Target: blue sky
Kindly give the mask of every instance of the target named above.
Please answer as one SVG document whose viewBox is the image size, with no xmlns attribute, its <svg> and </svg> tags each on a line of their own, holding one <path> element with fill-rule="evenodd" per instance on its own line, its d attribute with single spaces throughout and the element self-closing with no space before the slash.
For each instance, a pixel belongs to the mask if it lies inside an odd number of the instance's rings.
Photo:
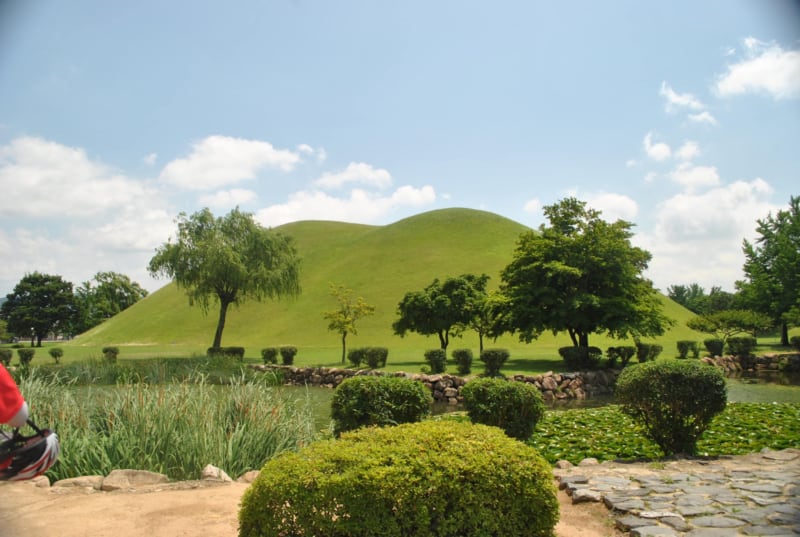
<svg viewBox="0 0 800 537">
<path fill-rule="evenodd" d="M 636 223 L 634 242 L 654 255 L 647 273 L 657 287 L 694 283 L 731 290 L 742 274 L 742 238 L 753 238 L 757 219 L 787 206 L 791 195 L 800 195 L 800 7 L 793 1 L 551 2 L 233 0 L 229 2 L 188 1 L 0 0 L 0 294 L 6 295 L 26 273 L 38 271 L 62 276 L 78 286 L 99 271 L 120 271 L 152 291 L 167 283 L 148 277 L 146 267 L 156 248 L 174 233 L 176 214 L 208 207 L 219 216 L 238 205 L 267 227 L 307 219 L 387 224 L 424 211 L 448 207 L 467 207 L 492 211 L 534 228 L 544 222 L 541 208 L 569 195 L 583 199 L 609 219 L 622 218 Z"/>
</svg>

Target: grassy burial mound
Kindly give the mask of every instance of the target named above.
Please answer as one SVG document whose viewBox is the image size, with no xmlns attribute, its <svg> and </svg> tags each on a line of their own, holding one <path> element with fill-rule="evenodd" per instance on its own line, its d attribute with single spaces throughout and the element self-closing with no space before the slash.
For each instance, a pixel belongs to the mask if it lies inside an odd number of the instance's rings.
<svg viewBox="0 0 800 537">
<path fill-rule="evenodd" d="M 250 302 L 229 311 L 222 345 L 244 346 L 247 358 L 258 358 L 263 347 L 295 344 L 299 350 L 296 363 L 337 364 L 341 357 L 340 337 L 329 329 L 321 314 L 336 307 L 329 288 L 330 283 L 343 285 L 375 307 L 375 314 L 358 321 L 358 334 L 348 336 L 348 347 L 377 345 L 389 347 L 389 368 L 418 370 L 424 350 L 439 347 L 436 338 L 427 338 L 414 334 L 401 338 L 393 334 L 391 324 L 397 317 L 397 305 L 407 292 L 420 290 L 437 278 L 442 279 L 467 273 L 490 275 L 488 289 L 495 289 L 500 283 L 500 272 L 510 262 L 518 237 L 529 228 L 517 222 L 489 212 L 467 209 L 443 209 L 416 215 L 385 226 L 375 226 L 326 221 L 305 221 L 286 224 L 276 229 L 293 237 L 301 259 L 301 293 L 297 300 Z M 215 308 L 204 315 L 198 306 L 190 307 L 184 292 L 172 284 L 168 284 L 132 307 L 78 338 L 71 346 L 91 349 L 113 344 L 123 347 L 120 357 L 149 354 L 160 356 L 202 354 L 212 342 L 217 315 Z M 548 357 L 558 361 L 557 347 L 570 344 L 567 336 L 546 334 L 530 345 L 520 343 L 515 336 L 505 336 L 496 342 L 485 341 L 486 346 L 508 348 L 513 360 Z M 665 314 L 678 320 L 675 326 L 665 337 L 665 351 L 669 353 L 678 339 L 703 339 L 683 325 L 692 314 L 664 296 Z M 477 352 L 478 338 L 474 332 L 466 332 L 462 338 L 452 339 L 449 350 L 468 346 Z M 595 335 L 590 343 L 604 348 L 614 342 Z M 65 360 L 80 351 L 65 353 Z"/>
</svg>

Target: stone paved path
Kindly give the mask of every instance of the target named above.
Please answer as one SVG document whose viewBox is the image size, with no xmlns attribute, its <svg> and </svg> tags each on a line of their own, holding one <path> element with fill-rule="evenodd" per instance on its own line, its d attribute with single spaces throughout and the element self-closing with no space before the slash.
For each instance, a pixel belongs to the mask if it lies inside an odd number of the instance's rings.
<svg viewBox="0 0 800 537">
<path fill-rule="evenodd" d="M 760 453 L 743 456 L 712 459 L 685 459 L 662 462 L 632 464 L 607 462 L 598 465 L 596 460 L 587 459 L 577 466 L 562 464 L 554 471 L 560 487 L 570 494 L 573 502 L 603 502 L 614 516 L 617 528 L 633 537 L 793 536 L 800 535 L 800 449 L 786 449 L 781 451 L 764 450 Z"/>
</svg>

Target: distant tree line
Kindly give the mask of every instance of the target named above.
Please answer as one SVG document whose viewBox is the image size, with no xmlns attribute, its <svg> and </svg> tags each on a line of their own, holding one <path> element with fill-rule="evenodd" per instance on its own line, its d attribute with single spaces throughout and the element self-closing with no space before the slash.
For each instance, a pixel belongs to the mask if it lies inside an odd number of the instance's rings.
<svg viewBox="0 0 800 537">
<path fill-rule="evenodd" d="M 67 337 L 71 337 L 96 326 L 147 296 L 147 291 L 127 276 L 114 272 L 99 272 L 89 281 L 84 282 L 79 288 L 73 290 L 73 284 L 56 275 L 33 272 L 24 276 L 0 306 L 0 340 L 30 340 L 32 346 L 41 346 L 41 342 L 51 333 Z"/>
</svg>

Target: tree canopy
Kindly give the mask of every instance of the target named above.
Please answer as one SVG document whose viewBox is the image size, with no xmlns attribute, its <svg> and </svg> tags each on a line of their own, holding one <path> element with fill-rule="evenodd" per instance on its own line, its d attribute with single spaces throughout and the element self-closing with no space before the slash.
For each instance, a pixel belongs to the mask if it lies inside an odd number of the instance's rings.
<svg viewBox="0 0 800 537">
<path fill-rule="evenodd" d="M 51 275 L 34 272 L 23 277 L 0 308 L 0 317 L 6 320 L 8 331 L 20 338 L 30 338 L 32 345 L 41 346 L 41 341 L 51 332 L 70 333 L 75 316 L 76 310 L 72 284 L 55 275 Z"/>
<path fill-rule="evenodd" d="M 362 297 L 355 298 L 353 290 L 347 288 L 343 285 L 338 285 L 331 283 L 330 288 L 331 294 L 337 303 L 337 309 L 328 311 L 323 313 L 323 318 L 329 321 L 328 330 L 335 331 L 341 335 L 342 351 L 342 363 L 344 363 L 346 358 L 346 339 L 348 334 L 357 334 L 356 321 L 365 316 L 371 315 L 375 312 L 375 307 L 366 303 Z"/>
<path fill-rule="evenodd" d="M 746 280 L 735 282 L 746 305 L 750 308 L 770 316 L 776 325 L 781 326 L 781 345 L 789 345 L 788 326 L 794 323 L 798 317 L 796 313 L 800 306 L 800 197 L 791 196 L 788 209 L 778 211 L 776 215 L 769 214 L 766 218 L 757 221 L 757 237 L 754 243 L 743 240 L 743 250 L 746 259 L 743 268 Z"/>
<path fill-rule="evenodd" d="M 474 319 L 478 312 L 478 305 L 486 299 L 485 287 L 489 277 L 485 274 L 478 276 L 470 274 L 465 274 L 458 277 L 449 277 L 442 281 L 437 278 L 423 290 L 407 293 L 398 305 L 399 318 L 393 323 L 394 332 L 402 337 L 408 332 L 416 332 L 422 335 L 438 335 L 441 349 L 446 350 L 451 337 L 459 335 Z"/>
<path fill-rule="evenodd" d="M 647 251 L 630 244 L 632 223 L 620 220 L 610 224 L 600 217 L 600 212 L 586 207 L 586 203 L 572 197 L 543 208 L 550 225 L 542 224 L 537 230 L 524 233 L 519 238 L 512 262 L 502 271 L 501 290 L 506 297 L 507 314 L 504 319 L 505 328 L 518 333 L 521 340 L 529 342 L 548 329 L 555 334 L 566 330 L 575 346 L 587 347 L 590 333 L 604 333 L 617 338 L 661 335 L 671 322 L 663 315 L 660 300 L 651 282 L 642 275 L 651 257 Z"/>
<path fill-rule="evenodd" d="M 197 303 L 206 313 L 212 301 L 219 304 L 219 316 L 212 347 L 220 347 L 228 306 L 240 304 L 249 299 L 258 300 L 295 296 L 300 293 L 299 274 L 299 259 L 290 237 L 263 227 L 254 221 L 251 214 L 240 211 L 237 207 L 225 216 L 216 218 L 207 207 L 189 216 L 181 212 L 177 219 L 178 230 L 175 242 L 169 241 L 158 248 L 148 267 L 153 276 L 165 275 L 173 279 L 179 287 L 185 289 L 191 304 Z"/>
<path fill-rule="evenodd" d="M 149 294 L 136 282 L 131 281 L 128 276 L 114 272 L 97 272 L 91 281 L 86 281 L 79 287 L 75 289 L 75 296 L 78 307 L 78 318 L 76 322 L 76 332 L 81 333 L 99 324 L 131 306 Z"/>
<path fill-rule="evenodd" d="M 737 334 L 743 333 L 754 334 L 771 326 L 771 321 L 768 316 L 748 310 L 725 310 L 691 318 L 685 323 L 688 327 L 694 330 L 711 334 L 724 341 Z"/>
</svg>

